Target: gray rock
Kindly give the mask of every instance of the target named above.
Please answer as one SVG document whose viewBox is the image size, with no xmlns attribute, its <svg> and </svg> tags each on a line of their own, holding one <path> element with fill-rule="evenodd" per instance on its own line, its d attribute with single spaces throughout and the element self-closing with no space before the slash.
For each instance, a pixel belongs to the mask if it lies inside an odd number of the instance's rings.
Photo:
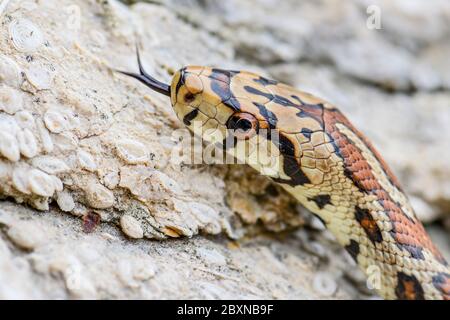
<svg viewBox="0 0 450 320">
<path fill-rule="evenodd" d="M 359 1 L 353 2 L 276 0 L 188 1 L 175 0 L 127 5 L 117 1 L 60 0 L 57 7 L 49 0 L 36 3 L 29 1 L 11 1 L 0 15 L 2 21 L 0 52 L 0 199 L 0 225 L 0 270 L 0 298 L 155 298 L 264 299 L 365 298 L 370 292 L 364 288 L 365 280 L 351 267 L 353 277 L 346 276 L 348 259 L 329 234 L 296 210 L 293 199 L 248 168 L 219 166 L 179 166 L 170 162 L 171 153 L 180 147 L 172 136 L 174 130 L 182 127 L 167 100 L 133 80 L 114 73 L 114 69 L 137 70 L 133 45 L 140 42 L 143 61 L 147 71 L 167 83 L 174 71 L 187 64 L 213 65 L 227 68 L 255 70 L 321 96 L 338 105 L 375 144 L 398 175 L 406 190 L 417 199 L 418 209 L 424 208 L 423 221 L 435 221 L 448 213 L 450 200 L 450 154 L 446 137 L 450 136 L 448 49 L 450 6 L 445 0 L 432 5 L 416 2 L 407 6 L 404 1 Z M 380 6 L 382 30 L 366 28 L 368 5 Z M 275 232 L 299 227 L 297 233 L 278 240 Z M 265 237 L 260 230 L 273 230 L 275 237 Z M 440 244 L 446 233 L 437 225 Z M 314 230 L 301 229 L 304 224 L 312 224 Z M 180 238 L 175 241 L 163 241 L 168 238 Z"/>
</svg>

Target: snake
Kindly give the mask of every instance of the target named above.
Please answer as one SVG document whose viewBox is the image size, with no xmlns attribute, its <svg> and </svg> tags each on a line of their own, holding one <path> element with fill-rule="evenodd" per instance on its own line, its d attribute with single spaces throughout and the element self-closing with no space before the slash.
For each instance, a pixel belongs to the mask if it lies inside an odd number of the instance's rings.
<svg viewBox="0 0 450 320">
<path fill-rule="evenodd" d="M 153 90 L 170 98 L 171 104 L 177 116 L 188 129 L 199 135 L 204 141 L 218 143 L 227 154 L 249 165 L 279 185 L 323 222 L 335 237 L 338 243 L 344 247 L 369 280 L 373 280 L 375 290 L 383 299 L 420 300 L 450 300 L 450 273 L 448 264 L 417 217 L 405 193 L 396 177 L 370 141 L 353 125 L 341 111 L 332 104 L 311 94 L 282 83 L 251 72 L 231 70 L 202 66 L 186 66 L 175 72 L 170 85 L 162 82 L 149 75 L 144 69 L 137 48 L 138 73 L 118 71 L 138 80 Z"/>
</svg>

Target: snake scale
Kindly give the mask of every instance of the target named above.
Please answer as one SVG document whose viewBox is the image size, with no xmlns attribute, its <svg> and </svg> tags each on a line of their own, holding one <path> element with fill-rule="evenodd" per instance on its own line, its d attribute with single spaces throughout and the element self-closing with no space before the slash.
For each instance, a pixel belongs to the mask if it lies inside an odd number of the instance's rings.
<svg viewBox="0 0 450 320">
<path fill-rule="evenodd" d="M 178 117 L 189 129 L 194 130 L 195 123 L 202 128 L 202 139 L 213 142 L 218 133 L 227 140 L 222 143 L 224 149 L 279 184 L 319 218 L 334 235 L 339 243 L 347 250 L 366 275 L 370 278 L 373 267 L 379 274 L 378 294 L 387 299 L 450 299 L 450 274 L 448 264 L 433 243 L 415 214 L 397 179 L 379 154 L 365 136 L 333 105 L 310 94 L 250 72 L 226 70 L 199 66 L 187 66 L 176 72 L 170 86 L 155 79 L 144 71 L 137 51 L 140 74 L 121 72 L 139 80 L 154 90 L 170 97 L 171 103 Z M 259 143 L 265 142 L 274 155 L 275 163 L 263 161 L 246 147 L 256 138 Z"/>
</svg>

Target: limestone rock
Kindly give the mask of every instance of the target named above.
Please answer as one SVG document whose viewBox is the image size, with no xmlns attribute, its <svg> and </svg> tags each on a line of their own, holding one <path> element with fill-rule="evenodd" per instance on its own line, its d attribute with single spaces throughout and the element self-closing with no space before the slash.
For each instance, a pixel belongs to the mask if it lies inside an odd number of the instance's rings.
<svg viewBox="0 0 450 320">
<path fill-rule="evenodd" d="M 246 166 L 189 165 L 172 162 L 173 153 L 184 149 L 173 131 L 184 126 L 176 117 L 168 100 L 135 81 L 113 71 L 117 69 L 137 71 L 134 45 L 140 42 L 143 63 L 148 72 L 167 83 L 174 71 L 185 65 L 205 65 L 257 71 L 316 94 L 336 104 L 376 145 L 413 198 L 420 217 L 430 223 L 448 215 L 450 208 L 450 155 L 447 138 L 450 134 L 448 51 L 450 7 L 446 0 L 433 4 L 395 0 L 340 2 L 332 0 L 319 1 L 273 0 L 187 1 L 175 0 L 127 5 L 116 0 L 101 1 L 67 0 L 38 1 L 11 1 L 0 15 L 4 27 L 0 31 L 0 197 L 0 266 L 0 298 L 31 298 L 54 299 L 81 298 L 196 298 L 221 299 L 360 298 L 373 297 L 360 273 L 330 236 L 292 198 Z M 382 29 L 366 28 L 370 4 L 380 7 Z M 438 240 L 445 243 L 445 231 L 436 224 Z M 82 228 L 90 216 L 95 218 L 89 228 Z M 289 230 L 287 237 L 278 237 L 276 232 Z M 269 238 L 260 230 L 273 232 Z"/>
</svg>

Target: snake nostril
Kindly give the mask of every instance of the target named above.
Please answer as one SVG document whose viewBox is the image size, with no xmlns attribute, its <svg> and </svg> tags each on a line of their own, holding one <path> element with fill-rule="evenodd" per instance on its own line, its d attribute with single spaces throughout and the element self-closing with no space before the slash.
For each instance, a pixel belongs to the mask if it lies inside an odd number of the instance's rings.
<svg viewBox="0 0 450 320">
<path fill-rule="evenodd" d="M 194 101 L 195 97 L 195 95 L 193 93 L 189 92 L 187 92 L 184 97 L 184 99 L 186 103 L 190 103 L 190 102 Z"/>
</svg>

